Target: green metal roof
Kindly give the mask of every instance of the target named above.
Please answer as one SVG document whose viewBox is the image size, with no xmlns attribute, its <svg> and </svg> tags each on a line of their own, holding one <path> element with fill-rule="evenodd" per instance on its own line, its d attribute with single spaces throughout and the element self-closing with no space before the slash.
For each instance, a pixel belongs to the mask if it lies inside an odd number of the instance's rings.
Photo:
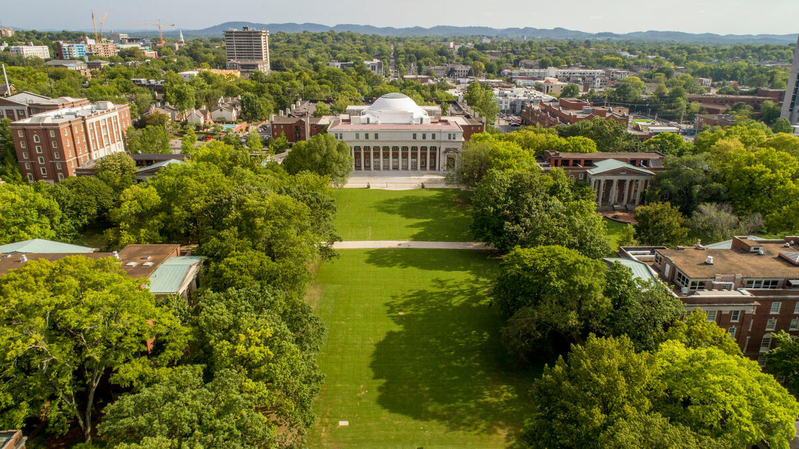
<svg viewBox="0 0 799 449">
<path fill-rule="evenodd" d="M 201 262 L 203 257 L 195 256 L 180 256 L 170 258 L 163 262 L 154 272 L 150 277 L 150 292 L 157 294 L 162 293 L 177 293 L 192 266 Z"/>
<path fill-rule="evenodd" d="M 614 159 L 605 159 L 607 160 L 596 161 L 591 169 L 586 171 L 590 174 L 599 174 L 618 169 L 624 169 L 646 174 L 653 175 L 654 173 L 648 170 L 634 166 L 625 162 Z"/>
<path fill-rule="evenodd" d="M 634 278 L 646 281 L 658 278 L 656 276 L 645 262 L 624 258 L 605 258 L 604 260 L 611 266 L 614 262 L 618 262 L 631 269 Z"/>
<path fill-rule="evenodd" d="M 86 247 L 41 239 L 33 239 L 24 241 L 12 243 L 4 245 L 0 245 L 0 253 L 38 253 L 42 254 L 59 253 L 90 253 L 95 251 L 95 248 Z"/>
</svg>

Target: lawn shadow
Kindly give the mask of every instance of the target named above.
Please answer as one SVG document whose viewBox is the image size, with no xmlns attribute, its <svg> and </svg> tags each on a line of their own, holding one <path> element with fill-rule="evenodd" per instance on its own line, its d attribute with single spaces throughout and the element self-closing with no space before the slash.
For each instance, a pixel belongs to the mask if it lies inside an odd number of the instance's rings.
<svg viewBox="0 0 799 449">
<path fill-rule="evenodd" d="M 483 283 L 488 283 L 490 279 L 489 274 L 482 264 L 474 263 L 469 257 L 453 257 L 453 252 L 466 252 L 482 258 L 495 259 L 500 257 L 500 253 L 493 251 L 471 250 L 431 249 L 384 248 L 368 251 L 365 263 L 385 268 L 395 267 L 404 268 L 416 268 L 428 271 L 470 271 L 472 275 L 480 277 Z"/>
<path fill-rule="evenodd" d="M 417 220 L 423 220 L 407 226 L 416 231 L 409 240 L 424 241 L 472 241 L 470 207 L 469 198 L 471 192 L 452 189 L 429 189 L 428 192 L 436 192 L 430 196 L 424 196 L 408 195 L 382 200 L 376 203 L 376 209 L 380 212 L 388 214 L 398 215 L 406 219 Z"/>
<path fill-rule="evenodd" d="M 402 330 L 389 332 L 375 347 L 371 367 L 376 379 L 385 381 L 378 389 L 377 403 L 389 411 L 406 415 L 418 420 L 441 422 L 450 430 L 502 435 L 508 445 L 516 443 L 525 418 L 530 416 L 533 408 L 527 392 L 542 368 L 516 370 L 502 349 L 498 330 L 502 323 L 495 310 L 488 306 L 488 280 L 479 272 L 466 280 L 460 281 L 436 279 L 429 289 L 411 289 L 387 302 L 388 315 Z"/>
</svg>

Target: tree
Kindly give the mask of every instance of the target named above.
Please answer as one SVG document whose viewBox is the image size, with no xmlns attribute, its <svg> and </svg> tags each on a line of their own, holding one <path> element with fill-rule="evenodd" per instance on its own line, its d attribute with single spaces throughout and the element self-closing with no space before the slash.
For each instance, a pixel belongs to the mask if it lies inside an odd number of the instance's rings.
<svg viewBox="0 0 799 449">
<path fill-rule="evenodd" d="M 558 246 L 545 246 L 536 248 L 517 248 L 506 256 L 501 265 L 500 272 L 493 291 L 493 297 L 502 315 L 509 319 L 502 332 L 504 341 L 512 353 L 523 359 L 536 350 L 538 345 L 555 336 L 560 336 L 580 343 L 589 332 L 600 328 L 610 309 L 610 302 L 601 294 L 604 287 L 604 262 L 589 259 L 573 250 Z"/>
<path fill-rule="evenodd" d="M 598 151 L 596 142 L 595 142 L 589 138 L 581 136 L 572 136 L 562 140 L 564 140 L 562 145 L 560 151 L 566 152 L 587 153 L 594 153 Z"/>
<path fill-rule="evenodd" d="M 167 83 L 166 90 L 166 100 L 180 112 L 185 113 L 186 111 L 195 107 L 196 99 L 196 92 L 194 87 L 190 84 L 181 82 L 182 83 Z"/>
<path fill-rule="evenodd" d="M 655 350 L 657 345 L 656 336 L 662 332 L 684 312 L 684 307 L 679 299 L 673 295 L 666 285 L 657 280 L 644 281 L 634 278 L 630 269 L 620 263 L 615 262 L 605 275 L 606 286 L 603 294 L 609 299 L 612 306 L 607 321 L 606 327 L 609 335 L 618 336 L 625 335 L 631 339 L 637 351 L 646 350 L 651 351 Z"/>
<path fill-rule="evenodd" d="M 776 120 L 772 126 L 773 133 L 793 133 L 793 128 L 790 122 L 787 118 L 780 118 Z"/>
<path fill-rule="evenodd" d="M 575 84 L 570 83 L 563 88 L 560 97 L 563 98 L 574 98 L 579 96 L 580 92 L 579 87 Z"/>
<path fill-rule="evenodd" d="M 494 245 L 498 250 L 509 251 L 516 246 L 529 247 L 548 245 L 559 245 L 574 249 L 591 258 L 600 258 L 610 253 L 610 245 L 603 219 L 596 213 L 595 194 L 589 187 L 576 184 L 559 169 L 553 169 L 547 174 L 541 174 L 537 171 L 506 171 L 490 170 L 482 183 L 478 185 L 472 197 L 472 228 L 475 238 Z"/>
<path fill-rule="evenodd" d="M 719 349 L 728 354 L 735 356 L 742 356 L 742 353 L 737 343 L 732 339 L 727 331 L 718 326 L 715 322 L 707 321 L 707 316 L 705 312 L 700 309 L 695 309 L 692 313 L 687 316 L 684 321 L 677 321 L 664 333 L 657 336 L 657 340 L 661 342 L 672 340 L 677 341 L 689 348 L 703 348 L 714 347 Z"/>
<path fill-rule="evenodd" d="M 132 127 L 127 130 L 125 143 L 126 151 L 132 154 L 171 154 L 170 140 L 171 140 L 169 133 L 165 128 L 161 126 L 150 125 L 142 129 L 138 130 Z"/>
<path fill-rule="evenodd" d="M 542 376 L 534 382 L 532 390 L 533 403 L 537 405 L 537 411 L 526 431 L 525 440 L 532 448 L 594 448 L 598 439 L 608 428 L 621 421 L 630 421 L 648 412 L 652 407 L 648 391 L 657 373 L 654 357 L 646 352 L 635 353 L 631 340 L 623 336 L 619 338 L 601 338 L 590 336 L 584 346 L 573 345 L 567 359 L 560 357 L 552 367 L 545 367 Z"/>
<path fill-rule="evenodd" d="M 581 136 L 589 138 L 596 142 L 598 151 L 602 152 L 625 151 L 637 151 L 639 145 L 638 138 L 627 132 L 625 125 L 614 120 L 607 120 L 599 117 L 595 117 L 588 120 L 583 120 L 571 125 L 563 126 L 556 128 L 560 137 L 566 137 Z"/>
<path fill-rule="evenodd" d="M 164 448 L 201 447 L 274 447 L 278 427 L 257 410 L 266 402 L 265 392 L 252 386 L 245 376 L 235 370 L 225 369 L 214 374 L 212 381 L 205 384 L 201 367 L 197 365 L 187 365 L 172 370 L 156 383 L 137 392 L 123 396 L 105 408 L 103 420 L 98 427 L 100 434 L 116 447 L 122 443 L 128 448 L 143 449 L 152 446 Z"/>
<path fill-rule="evenodd" d="M 14 144 L 10 127 L 11 119 L 0 119 L 0 177 L 7 182 L 22 183 L 22 177 L 19 171 L 19 167 Z"/>
<path fill-rule="evenodd" d="M 77 228 L 82 228 L 106 219 L 109 212 L 116 200 L 116 196 L 112 188 L 96 177 L 82 176 L 72 176 L 65 179 L 54 186 L 52 193 L 65 217 Z"/>
<path fill-rule="evenodd" d="M 59 236 L 58 231 L 61 227 L 63 216 L 57 202 L 52 198 L 37 192 L 30 186 L 5 183 L 0 185 L 0 245 L 25 240 L 38 238 L 45 239 L 53 239 Z"/>
<path fill-rule="evenodd" d="M 478 82 L 472 82 L 467 88 L 464 94 L 464 99 L 470 107 L 479 112 L 482 116 L 486 118 L 487 124 L 492 125 L 494 122 L 499 109 L 491 87 L 487 86 L 483 86 Z"/>
<path fill-rule="evenodd" d="M 118 193 L 124 190 L 130 186 L 135 182 L 135 174 L 137 170 L 135 163 L 129 155 L 123 152 L 117 152 L 100 159 L 96 163 L 96 177 L 105 183 Z"/>
<path fill-rule="evenodd" d="M 714 175 L 715 169 L 714 163 L 708 154 L 698 154 L 700 155 L 670 156 L 664 160 L 665 170 L 657 174 L 647 194 L 649 202 L 654 202 L 666 200 L 678 207 L 684 215 L 690 216 L 701 203 L 720 202 L 726 195 L 726 188 L 716 180 Z"/>
<path fill-rule="evenodd" d="M 771 374 L 795 397 L 799 397 L 799 342 L 793 339 L 792 336 L 783 330 L 772 334 L 772 339 L 775 343 L 775 347 L 767 353 L 767 357 L 766 372 Z"/>
<path fill-rule="evenodd" d="M 683 226 L 684 218 L 677 208 L 672 206 L 669 202 L 664 203 L 656 202 L 649 205 L 639 207 L 635 209 L 635 218 L 637 222 L 635 226 L 636 236 L 644 245 L 657 245 L 674 246 L 684 243 L 688 235 L 688 229 Z"/>
<path fill-rule="evenodd" d="M 269 143 L 270 152 L 273 154 L 278 154 L 291 147 L 285 135 L 281 135 L 276 138 L 272 138 Z"/>
<path fill-rule="evenodd" d="M 114 384 L 128 386 L 153 376 L 158 369 L 180 357 L 187 343 L 185 331 L 170 310 L 156 304 L 155 297 L 144 288 L 140 280 L 129 278 L 114 258 L 96 260 L 82 256 L 69 256 L 54 263 L 44 259 L 32 261 L 0 277 L 0 327 L 0 358 L 3 388 L 0 393 L 5 402 L 2 417 L 5 426 L 20 428 L 24 419 L 31 416 L 46 416 L 51 430 L 58 432 L 66 431 L 68 418 L 75 419 L 83 432 L 86 441 L 91 441 L 97 389 L 104 378 Z M 148 350 L 148 341 L 155 341 L 153 348 Z"/>
<path fill-rule="evenodd" d="M 241 97 L 241 117 L 248 122 L 256 122 L 262 119 L 266 116 L 266 110 L 265 112 L 260 98 L 256 95 L 251 93 L 244 93 Z"/>
<path fill-rule="evenodd" d="M 669 155 L 681 156 L 692 153 L 693 149 L 693 145 L 690 143 L 685 141 L 679 134 L 673 133 L 662 133 L 644 142 L 642 150 L 647 151 L 656 151 L 668 156 Z"/>
<path fill-rule="evenodd" d="M 190 155 L 194 153 L 196 148 L 197 137 L 193 129 L 188 129 L 185 134 L 181 140 L 181 153 Z"/>
<path fill-rule="evenodd" d="M 447 177 L 451 182 L 470 187 L 474 187 L 482 181 L 489 169 L 505 170 L 514 169 L 530 170 L 537 168 L 533 154 L 524 150 L 515 142 L 501 141 L 494 139 L 475 139 L 475 141 L 466 142 L 458 157 L 458 161 L 454 171 Z"/>
<path fill-rule="evenodd" d="M 770 126 L 774 125 L 776 121 L 780 118 L 781 111 L 781 107 L 779 104 L 769 100 L 765 100 L 761 105 L 761 120 L 766 124 Z"/>
<path fill-rule="evenodd" d="M 656 410 L 673 423 L 683 425 L 715 439 L 726 441 L 729 447 L 743 447 L 765 441 L 769 447 L 787 449 L 796 432 L 794 425 L 799 409 L 799 403 L 770 375 L 763 373 L 755 361 L 738 356 L 734 356 L 714 347 L 700 348 L 688 348 L 676 340 L 663 343 L 656 354 L 657 362 L 661 369 L 659 379 L 663 386 L 655 398 Z"/>
<path fill-rule="evenodd" d="M 116 228 L 106 229 L 105 234 L 110 246 L 121 248 L 130 244 L 160 243 L 162 239 L 160 231 L 163 226 L 163 216 L 158 213 L 161 206 L 161 199 L 153 185 L 134 185 L 121 192 L 119 206 L 111 211 L 109 215 L 110 221 L 115 224 Z"/>
<path fill-rule="evenodd" d="M 696 234 L 706 239 L 706 241 L 715 242 L 726 240 L 731 238 L 741 226 L 741 222 L 739 218 L 733 214 L 730 205 L 723 203 L 705 203 L 700 205 L 687 222 L 688 227 Z"/>
<path fill-rule="evenodd" d="M 331 114 L 331 111 L 327 104 L 323 102 L 317 102 L 316 105 L 313 115 L 315 117 L 320 117 Z"/>
<path fill-rule="evenodd" d="M 247 137 L 247 148 L 252 152 L 261 152 L 263 148 L 263 142 L 261 138 L 256 129 L 250 131 Z"/>
<path fill-rule="evenodd" d="M 712 449 L 724 449 L 728 447 L 725 440 L 719 441 L 693 431 L 687 427 L 677 424 L 673 424 L 657 412 L 644 415 L 640 415 L 628 420 L 622 418 L 606 429 L 596 442 L 596 446 L 605 449 L 691 449 L 695 448 Z"/>
<path fill-rule="evenodd" d="M 330 176 L 333 181 L 338 184 L 344 184 L 354 164 L 349 147 L 345 142 L 340 142 L 329 134 L 319 134 L 306 141 L 297 142 L 283 161 L 283 165 L 289 174 L 296 174 L 303 171 L 309 171 L 317 174 Z"/>
</svg>

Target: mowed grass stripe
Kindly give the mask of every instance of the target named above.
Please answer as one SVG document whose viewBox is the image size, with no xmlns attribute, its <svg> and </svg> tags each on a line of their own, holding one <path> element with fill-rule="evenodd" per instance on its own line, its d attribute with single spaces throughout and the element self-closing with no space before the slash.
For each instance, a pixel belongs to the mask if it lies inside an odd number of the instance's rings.
<svg viewBox="0 0 799 449">
<path fill-rule="evenodd" d="M 327 332 L 319 364 L 327 378 L 315 408 L 320 419 L 309 435 L 309 447 L 336 448 L 492 448 L 509 446 L 513 441 L 524 417 L 531 412 L 525 394 L 537 372 L 514 372 L 504 358 L 498 332 L 500 319 L 488 304 L 487 288 L 497 272 L 498 262 L 489 253 L 457 250 L 372 249 L 340 251 L 341 258 L 322 265 L 317 276 L 318 298 L 317 312 L 326 323 Z M 349 420 L 349 427 L 338 427 L 338 421 Z"/>
<path fill-rule="evenodd" d="M 402 191 L 364 189 L 337 189 L 335 193 L 337 204 L 336 230 L 345 241 L 375 240 L 457 241 L 472 241 L 470 226 L 471 220 L 468 202 L 470 192 L 453 189 L 422 189 Z"/>
</svg>

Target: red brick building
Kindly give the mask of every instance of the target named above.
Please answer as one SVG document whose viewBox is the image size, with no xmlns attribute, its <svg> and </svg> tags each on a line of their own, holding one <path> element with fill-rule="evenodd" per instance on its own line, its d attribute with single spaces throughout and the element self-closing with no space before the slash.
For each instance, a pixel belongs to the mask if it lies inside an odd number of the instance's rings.
<svg viewBox="0 0 799 449">
<path fill-rule="evenodd" d="M 329 124 L 329 121 L 323 117 L 307 117 L 280 116 L 272 118 L 272 138 L 278 138 L 281 136 L 285 136 L 288 142 L 294 143 L 307 140 L 312 137 L 323 132 Z M 307 119 L 310 123 L 305 123 Z M 308 129 L 306 133 L 306 124 Z"/>
<path fill-rule="evenodd" d="M 596 117 L 616 121 L 628 125 L 630 121 L 629 109 L 621 107 L 610 107 L 594 106 L 585 100 L 562 98 L 556 101 L 548 102 L 541 101 L 536 108 L 532 103 L 523 110 L 521 115 L 522 125 L 529 126 L 539 125 L 546 128 L 561 125 L 569 125 Z"/>
<path fill-rule="evenodd" d="M 699 308 L 707 312 L 709 321 L 713 321 L 730 333 L 746 356 L 758 360 L 762 365 L 766 363 L 764 354 L 773 347 L 771 333 L 782 330 L 799 337 L 799 236 L 789 236 L 782 239 L 762 239 L 746 237 L 735 237 L 730 241 L 707 246 L 679 247 L 672 249 L 658 248 L 651 251 L 650 265 L 659 278 L 670 285 L 689 311 Z M 623 248 L 622 252 L 637 254 L 636 248 Z"/>
<path fill-rule="evenodd" d="M 7 118 L 13 121 L 24 119 L 36 114 L 53 110 L 84 106 L 89 104 L 88 100 L 84 98 L 61 97 L 54 99 L 29 92 L 23 92 L 6 97 L 0 97 L 0 119 Z"/>
<path fill-rule="evenodd" d="M 11 123 L 11 129 L 21 173 L 30 182 L 41 180 L 51 183 L 57 182 L 69 176 L 73 176 L 79 166 L 89 160 L 98 159 L 113 153 L 124 151 L 124 139 L 126 130 L 132 124 L 128 105 L 118 105 L 105 101 L 94 104 L 45 112 Z"/>
</svg>

